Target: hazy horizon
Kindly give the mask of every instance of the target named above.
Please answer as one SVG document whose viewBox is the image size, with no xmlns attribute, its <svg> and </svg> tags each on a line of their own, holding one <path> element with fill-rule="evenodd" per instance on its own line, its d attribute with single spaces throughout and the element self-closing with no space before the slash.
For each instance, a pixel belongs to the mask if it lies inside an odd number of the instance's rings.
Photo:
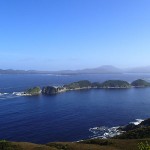
<svg viewBox="0 0 150 150">
<path fill-rule="evenodd" d="M 120 71 L 127 71 L 131 70 L 131 71 L 135 69 L 138 69 L 138 71 L 143 70 L 149 69 L 147 70 L 150 71 L 150 65 L 145 66 L 141 66 L 129 67 L 125 67 L 121 68 L 116 66 L 110 65 L 102 65 L 100 66 L 91 67 L 83 68 L 72 69 L 70 68 L 71 69 L 66 69 L 52 70 L 48 69 L 50 70 L 46 70 L 34 69 L 35 68 L 29 69 L 21 69 L 9 68 L 3 69 L 5 68 L 0 68 L 0 70 L 16 70 L 31 71 L 53 71 L 51 72 L 55 71 L 53 72 L 57 71 L 55 72 L 60 71 L 77 71 L 89 69 L 100 69 L 98 68 L 103 69 L 109 69 L 107 70 L 112 69 L 120 69 Z"/>
<path fill-rule="evenodd" d="M 0 68 L 3 69 L 36 70 L 74 70 L 88 68 L 94 68 L 105 65 L 111 65 L 120 68 L 129 68 L 141 66 L 150 66 L 150 43 L 149 45 L 150 37 L 150 8 L 149 10 L 150 1 L 146 0 L 126 0 L 122 1 L 118 0 L 72 0 L 73 1 L 67 0 L 62 1 L 46 0 L 42 1 L 38 0 L 27 0 L 25 1 L 13 0 L 0 1 L 0 16 L 1 20 L 0 29 L 1 36 L 0 37 L 1 44 L 0 45 L 0 53 L 1 57 L 0 62 Z"/>
</svg>

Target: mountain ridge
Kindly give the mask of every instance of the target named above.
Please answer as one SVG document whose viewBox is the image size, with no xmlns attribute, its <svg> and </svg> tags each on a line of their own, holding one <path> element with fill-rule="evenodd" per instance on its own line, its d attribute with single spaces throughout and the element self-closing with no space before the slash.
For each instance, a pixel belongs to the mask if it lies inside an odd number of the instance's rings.
<svg viewBox="0 0 150 150">
<path fill-rule="evenodd" d="M 102 65 L 104 66 L 100 66 L 95 68 L 89 68 L 74 70 L 67 70 L 51 71 L 47 71 L 31 70 L 22 70 L 6 69 L 0 69 L 0 74 L 110 74 L 131 73 L 150 73 L 150 66 L 139 67 L 129 68 L 124 69 L 118 68 L 114 66 L 110 65 Z"/>
</svg>

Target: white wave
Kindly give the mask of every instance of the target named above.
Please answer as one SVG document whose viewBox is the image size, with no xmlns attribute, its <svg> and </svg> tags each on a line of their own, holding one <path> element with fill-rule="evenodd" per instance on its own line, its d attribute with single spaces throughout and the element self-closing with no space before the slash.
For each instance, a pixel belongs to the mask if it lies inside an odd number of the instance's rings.
<svg viewBox="0 0 150 150">
<path fill-rule="evenodd" d="M 12 95 L 21 96 L 31 96 L 31 94 L 27 94 L 24 92 L 13 92 Z"/>
<path fill-rule="evenodd" d="M 135 125 L 139 125 L 142 121 L 145 121 L 142 119 L 134 119 L 137 121 L 133 122 L 129 122 Z"/>
<path fill-rule="evenodd" d="M 119 130 L 119 126 L 117 127 L 112 127 L 110 128 L 103 126 L 99 127 L 90 128 L 89 131 L 93 133 L 93 135 L 89 138 L 100 138 L 104 139 L 113 137 L 117 135 L 119 135 L 123 132 Z"/>
<path fill-rule="evenodd" d="M 109 128 L 105 126 L 100 126 L 102 127 L 94 127 L 89 129 L 89 131 L 93 133 L 93 135 L 89 138 L 93 138 L 91 139 L 96 138 L 103 138 L 101 139 L 111 138 L 117 135 L 119 135 L 123 133 L 124 131 L 119 130 L 120 126 L 113 127 Z M 131 123 L 137 125 L 138 125 L 143 121 L 145 120 L 142 119 L 135 119 L 135 121 L 133 122 L 128 123 L 130 124 Z"/>
<path fill-rule="evenodd" d="M 21 96 L 25 93 L 23 92 L 13 92 L 12 95 Z"/>
<path fill-rule="evenodd" d="M 3 93 L 3 95 L 8 95 L 10 93 Z"/>
<path fill-rule="evenodd" d="M 18 94 L 20 93 L 12 92 L 14 93 L 0 93 L 0 99 L 2 100 L 6 99 L 10 99 L 22 96 L 23 95 Z"/>
<path fill-rule="evenodd" d="M 0 93 L 0 96 L 8 95 L 10 93 Z"/>
<path fill-rule="evenodd" d="M 27 94 L 23 92 L 14 92 L 12 93 L 0 93 L 0 99 L 4 99 L 2 100 L 7 99 L 9 99 L 18 97 L 23 96 L 32 96 L 29 94 Z"/>
</svg>

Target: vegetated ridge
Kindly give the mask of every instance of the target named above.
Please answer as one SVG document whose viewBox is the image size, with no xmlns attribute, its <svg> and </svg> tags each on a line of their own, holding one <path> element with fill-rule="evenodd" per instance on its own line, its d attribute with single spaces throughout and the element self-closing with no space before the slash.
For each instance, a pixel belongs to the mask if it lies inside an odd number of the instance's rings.
<svg viewBox="0 0 150 150">
<path fill-rule="evenodd" d="M 41 89 L 39 88 L 41 87 L 36 87 L 28 89 L 24 92 L 23 91 L 23 95 L 29 96 L 36 95 L 41 95 L 39 94 L 47 95 L 51 95 L 60 93 L 75 90 L 92 89 L 109 89 L 128 88 L 135 87 L 133 88 L 140 87 L 149 87 L 150 85 L 150 83 L 144 80 L 140 79 L 134 81 L 131 83 L 126 82 L 128 81 L 118 80 L 108 80 L 102 83 L 96 82 L 91 83 L 91 82 L 87 80 L 83 80 L 76 82 L 75 82 L 61 86 L 46 86 Z"/>
</svg>

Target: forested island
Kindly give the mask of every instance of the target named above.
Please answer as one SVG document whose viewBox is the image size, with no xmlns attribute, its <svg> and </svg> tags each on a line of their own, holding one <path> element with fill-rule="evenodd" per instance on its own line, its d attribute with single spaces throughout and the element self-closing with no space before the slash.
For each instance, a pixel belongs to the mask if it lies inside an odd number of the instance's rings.
<svg viewBox="0 0 150 150">
<path fill-rule="evenodd" d="M 133 88 L 146 87 L 150 87 L 150 83 L 144 80 L 140 79 L 134 81 L 131 83 L 126 82 L 128 81 L 118 80 L 108 80 L 104 82 L 101 83 L 97 82 L 93 82 L 93 83 L 87 80 L 83 80 L 76 82 L 75 82 L 61 86 L 46 86 L 41 89 L 40 87 L 36 87 L 28 89 L 24 92 L 23 91 L 22 95 L 30 96 L 41 95 L 39 94 L 48 95 L 53 95 L 59 93 L 75 90 L 92 89 L 116 89 Z"/>
<path fill-rule="evenodd" d="M 150 83 L 144 80 L 140 79 L 136 80 L 131 83 L 132 86 L 137 87 L 146 87 L 150 86 Z"/>
</svg>

